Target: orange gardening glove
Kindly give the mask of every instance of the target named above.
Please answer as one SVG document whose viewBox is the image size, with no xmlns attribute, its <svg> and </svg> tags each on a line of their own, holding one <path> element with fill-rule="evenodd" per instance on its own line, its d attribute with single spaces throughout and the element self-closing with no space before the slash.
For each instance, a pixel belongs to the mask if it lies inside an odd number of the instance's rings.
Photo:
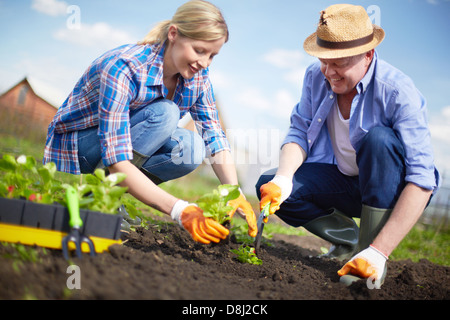
<svg viewBox="0 0 450 320">
<path fill-rule="evenodd" d="M 388 257 L 386 256 L 380 251 L 371 245 L 368 248 L 362 251 L 355 256 L 341 268 L 338 272 L 338 276 L 343 276 L 349 273 L 363 278 L 369 278 L 371 277 L 378 282 L 383 281 L 386 274 L 385 267 Z"/>
<path fill-rule="evenodd" d="M 280 207 L 281 203 L 285 201 L 289 196 L 291 194 L 293 185 L 292 180 L 280 175 L 276 175 L 271 181 L 265 184 L 260 187 L 261 196 L 260 205 L 260 211 L 262 212 L 265 206 L 270 203 L 269 214 L 274 214 Z M 267 216 L 264 220 L 265 223 L 267 223 L 268 219 Z"/>
<path fill-rule="evenodd" d="M 239 197 L 228 202 L 229 207 L 230 206 L 234 208 L 229 212 L 230 220 L 236 211 L 237 209 L 241 216 L 245 216 L 248 226 L 248 235 L 252 237 L 256 237 L 257 232 L 257 228 L 256 217 L 252 207 L 249 202 L 245 198 L 242 192 Z"/>
<path fill-rule="evenodd" d="M 229 230 L 217 222 L 209 218 L 204 217 L 203 212 L 199 207 L 193 204 L 189 204 L 185 201 L 179 200 L 175 205 L 171 213 L 172 218 L 176 221 L 189 232 L 194 240 L 201 243 L 208 244 L 211 242 L 217 243 L 228 236 Z"/>
<path fill-rule="evenodd" d="M 279 209 L 281 202 L 280 203 L 281 197 L 281 190 L 279 186 L 272 182 L 269 182 L 261 186 L 260 190 L 261 194 L 260 207 L 260 211 L 262 212 L 265 206 L 270 203 L 269 211 L 269 215 L 274 213 Z M 267 216 L 264 220 L 266 224 L 268 220 Z"/>
</svg>

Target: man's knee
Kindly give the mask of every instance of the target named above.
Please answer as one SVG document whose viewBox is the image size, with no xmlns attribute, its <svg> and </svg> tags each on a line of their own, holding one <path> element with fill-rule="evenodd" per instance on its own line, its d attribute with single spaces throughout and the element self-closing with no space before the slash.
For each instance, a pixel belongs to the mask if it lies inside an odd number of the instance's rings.
<svg viewBox="0 0 450 320">
<path fill-rule="evenodd" d="M 277 169 L 278 168 L 273 168 L 263 173 L 260 177 L 255 186 L 256 190 L 256 195 L 257 193 L 258 198 L 260 198 L 260 190 L 261 186 L 273 179 L 274 175 L 275 176 Z"/>
<path fill-rule="evenodd" d="M 363 140 L 362 145 L 367 148 L 368 146 L 375 154 L 379 151 L 384 149 L 391 144 L 397 142 L 398 139 L 393 129 L 388 127 L 375 127 L 371 129 L 366 135 Z"/>
</svg>

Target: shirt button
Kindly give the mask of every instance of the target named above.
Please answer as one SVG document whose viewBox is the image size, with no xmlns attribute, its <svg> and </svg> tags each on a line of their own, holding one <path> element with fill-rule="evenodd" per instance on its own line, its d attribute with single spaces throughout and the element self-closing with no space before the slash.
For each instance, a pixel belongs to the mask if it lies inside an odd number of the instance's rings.
<svg viewBox="0 0 450 320">
<path fill-rule="evenodd" d="M 335 96 L 331 94 L 329 97 L 331 99 L 335 98 L 333 97 Z"/>
<path fill-rule="evenodd" d="M 320 117 L 318 120 L 319 123 L 323 121 L 322 120 Z"/>
<path fill-rule="evenodd" d="M 311 142 L 310 138 L 308 141 L 309 145 Z"/>
</svg>

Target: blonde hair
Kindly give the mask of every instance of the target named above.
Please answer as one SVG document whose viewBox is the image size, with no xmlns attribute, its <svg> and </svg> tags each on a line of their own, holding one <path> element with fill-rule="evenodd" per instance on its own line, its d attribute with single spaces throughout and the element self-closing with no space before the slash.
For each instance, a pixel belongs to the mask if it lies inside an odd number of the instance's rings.
<svg viewBox="0 0 450 320">
<path fill-rule="evenodd" d="M 220 10 L 214 5 L 206 1 L 200 0 L 192 0 L 179 7 L 171 20 L 162 21 L 155 26 L 138 44 L 149 44 L 164 43 L 168 38 L 168 32 L 171 25 L 176 26 L 180 35 L 191 38 L 196 40 L 211 41 L 217 40 L 225 37 L 225 42 L 227 42 L 229 37 L 228 27 Z"/>
</svg>

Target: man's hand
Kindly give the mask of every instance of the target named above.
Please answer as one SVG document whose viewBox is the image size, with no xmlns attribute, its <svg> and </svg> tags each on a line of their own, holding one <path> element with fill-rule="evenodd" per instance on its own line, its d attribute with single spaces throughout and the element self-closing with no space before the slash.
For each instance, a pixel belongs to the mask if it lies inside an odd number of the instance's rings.
<svg viewBox="0 0 450 320">
<path fill-rule="evenodd" d="M 261 186 L 260 190 L 261 194 L 260 208 L 261 212 L 265 206 L 270 203 L 269 214 L 272 214 L 279 210 L 281 203 L 285 201 L 290 195 L 292 191 L 293 184 L 291 180 L 283 176 L 277 175 L 271 181 Z M 266 217 L 265 221 L 266 223 L 268 219 Z"/>
<path fill-rule="evenodd" d="M 385 267 L 388 257 L 371 245 L 367 248 L 356 255 L 339 270 L 338 273 L 339 276 L 343 276 L 349 273 L 360 277 L 365 278 L 373 277 L 374 280 L 382 281 L 385 276 Z"/>
<path fill-rule="evenodd" d="M 228 236 L 229 230 L 217 222 L 209 218 L 204 217 L 203 212 L 199 207 L 194 204 L 190 204 L 184 201 L 180 200 L 175 203 L 171 213 L 172 218 L 187 230 L 195 241 L 206 244 L 209 244 L 211 241 L 217 243 Z"/>
<path fill-rule="evenodd" d="M 248 224 L 248 232 L 249 236 L 254 237 L 256 236 L 258 229 L 257 231 L 256 217 L 254 212 L 249 202 L 245 198 L 242 192 L 239 197 L 233 200 L 230 200 L 228 203 L 229 206 L 233 207 L 229 214 L 230 218 L 231 219 L 236 211 L 237 210 L 240 215 L 245 217 Z"/>
</svg>

